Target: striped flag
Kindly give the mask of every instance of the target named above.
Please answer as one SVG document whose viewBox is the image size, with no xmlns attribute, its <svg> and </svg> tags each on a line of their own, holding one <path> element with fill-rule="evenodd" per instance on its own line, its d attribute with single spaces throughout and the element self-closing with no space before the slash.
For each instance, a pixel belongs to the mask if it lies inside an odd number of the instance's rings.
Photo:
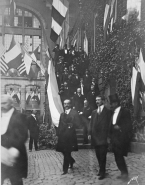
<svg viewBox="0 0 145 185">
<path fill-rule="evenodd" d="M 9 68 L 8 67 L 5 61 L 5 56 L 4 55 L 6 51 L 6 50 L 2 43 L 0 43 L 0 70 L 4 75 L 6 73 Z"/>
<path fill-rule="evenodd" d="M 22 75 L 26 74 L 26 68 L 25 64 L 23 60 L 24 60 L 24 58 L 21 60 L 23 61 L 22 64 L 16 69 L 19 71 L 20 75 Z"/>
<path fill-rule="evenodd" d="M 16 10 L 16 5 L 15 0 L 10 0 L 10 25 L 13 26 L 14 26 L 14 18 Z"/>
<path fill-rule="evenodd" d="M 65 19 L 68 8 L 68 1 L 66 0 L 53 0 L 52 6 L 52 10 L 51 14 L 52 18 L 51 28 L 50 39 L 54 42 L 56 42 L 62 30 L 62 25 Z"/>
<path fill-rule="evenodd" d="M 53 124 L 57 127 L 58 127 L 60 116 L 60 115 L 63 111 L 63 107 L 61 102 L 60 95 L 57 93 L 59 92 L 56 78 L 55 71 L 54 67 L 53 66 L 52 60 L 49 60 L 48 72 L 49 76 L 48 84 L 47 88 L 47 92 L 49 103 L 49 107 L 51 115 L 52 121 Z"/>
</svg>

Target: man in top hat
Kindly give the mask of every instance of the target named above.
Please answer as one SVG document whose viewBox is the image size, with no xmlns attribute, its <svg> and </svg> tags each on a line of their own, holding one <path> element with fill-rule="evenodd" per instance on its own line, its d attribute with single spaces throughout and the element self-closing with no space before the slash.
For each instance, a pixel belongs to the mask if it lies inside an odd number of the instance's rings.
<svg viewBox="0 0 145 185">
<path fill-rule="evenodd" d="M 101 180 L 105 178 L 106 162 L 107 149 L 108 145 L 107 140 L 109 132 L 109 125 L 111 116 L 110 111 L 104 105 L 104 97 L 100 95 L 99 95 L 97 96 L 96 97 L 96 103 L 98 108 L 92 112 L 91 119 L 89 127 L 89 134 L 88 139 L 91 139 L 92 145 L 94 146 L 97 159 L 98 159 L 99 167 L 99 173 L 98 171 L 99 180 Z"/>
<path fill-rule="evenodd" d="M 127 180 L 128 178 L 128 173 L 127 166 L 125 162 L 124 156 L 127 156 L 129 146 L 130 142 L 131 134 L 131 127 L 132 129 L 131 123 L 131 119 L 130 112 L 120 106 L 120 101 L 116 93 L 115 95 L 110 95 L 109 97 L 111 108 L 113 111 L 110 128 L 110 136 L 112 145 L 112 149 L 114 154 L 116 163 L 118 167 L 121 172 L 121 176 L 117 177 L 124 180 Z"/>
</svg>

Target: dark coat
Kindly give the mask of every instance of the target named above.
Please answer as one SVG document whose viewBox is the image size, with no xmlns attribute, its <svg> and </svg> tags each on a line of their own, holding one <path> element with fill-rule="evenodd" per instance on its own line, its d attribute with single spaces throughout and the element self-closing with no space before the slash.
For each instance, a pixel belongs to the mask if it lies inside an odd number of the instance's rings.
<svg viewBox="0 0 145 185">
<path fill-rule="evenodd" d="M 99 145 L 107 145 L 107 139 L 109 132 L 109 126 L 111 115 L 110 117 L 111 113 L 110 115 L 110 110 L 109 110 L 105 107 L 104 107 L 100 115 L 97 113 L 97 109 L 92 112 L 91 119 L 89 127 L 89 135 L 91 135 L 92 145 L 96 146 Z"/>
<path fill-rule="evenodd" d="M 88 107 L 84 107 L 83 110 L 83 114 L 80 115 L 81 121 L 82 121 L 82 125 L 88 129 L 89 125 L 89 120 L 91 120 L 87 117 L 91 116 L 92 112 L 92 110 L 90 106 L 86 106 Z"/>
<path fill-rule="evenodd" d="M 87 99 L 89 103 L 90 107 L 91 105 L 92 110 L 95 110 L 97 108 L 96 101 L 96 93 L 94 92 L 93 94 L 93 91 L 89 91 L 87 95 Z"/>
<path fill-rule="evenodd" d="M 38 139 L 39 135 L 39 123 L 38 118 L 36 121 L 35 119 L 32 115 L 27 118 L 28 128 L 30 132 L 30 136 L 36 139 Z"/>
<path fill-rule="evenodd" d="M 3 135 L 1 135 L 1 145 L 6 148 L 8 149 L 12 147 L 17 148 L 20 153 L 19 157 L 17 158 L 16 163 L 12 167 L 7 166 L 3 164 L 1 166 L 2 175 L 3 174 L 6 176 L 8 172 L 9 171 L 12 176 L 16 176 L 16 178 L 26 178 L 27 176 L 27 169 L 28 165 L 27 160 L 27 155 L 26 150 L 25 143 L 28 137 L 28 129 L 26 123 L 27 123 L 26 116 L 20 113 L 17 113 L 16 109 L 13 113 L 11 118 L 10 119 L 9 125 L 7 130 L 5 134 Z"/>
<path fill-rule="evenodd" d="M 82 95 L 80 95 L 80 98 L 78 94 L 75 94 L 73 97 L 73 108 L 74 106 L 76 110 L 80 112 L 81 111 L 83 110 L 84 102 L 84 96 Z"/>
<path fill-rule="evenodd" d="M 61 152 L 69 152 L 76 151 L 78 150 L 77 141 L 76 133 L 75 128 L 74 120 L 73 115 L 72 117 L 69 113 L 68 115 L 64 113 L 62 113 L 60 117 L 59 125 L 57 133 L 58 133 L 58 142 L 56 147 L 56 151 Z"/>
<path fill-rule="evenodd" d="M 112 121 L 113 117 L 112 116 L 110 127 L 110 133 L 111 141 L 112 145 L 114 145 L 120 148 L 122 148 L 123 152 L 123 155 L 126 156 L 127 156 L 128 151 L 131 138 L 132 127 L 131 120 L 130 112 L 127 110 L 123 108 L 121 108 L 115 125 L 118 125 L 120 128 L 120 130 L 115 130 L 114 128 L 114 124 L 113 126 Z"/>
</svg>

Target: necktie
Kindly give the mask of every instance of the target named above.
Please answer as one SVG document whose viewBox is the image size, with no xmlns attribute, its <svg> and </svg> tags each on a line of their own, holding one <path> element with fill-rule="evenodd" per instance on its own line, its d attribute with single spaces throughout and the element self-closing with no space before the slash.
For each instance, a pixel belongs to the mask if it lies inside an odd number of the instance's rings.
<svg viewBox="0 0 145 185">
<path fill-rule="evenodd" d="M 99 105 L 98 110 L 98 114 L 102 113 L 101 112 L 101 107 Z"/>
</svg>

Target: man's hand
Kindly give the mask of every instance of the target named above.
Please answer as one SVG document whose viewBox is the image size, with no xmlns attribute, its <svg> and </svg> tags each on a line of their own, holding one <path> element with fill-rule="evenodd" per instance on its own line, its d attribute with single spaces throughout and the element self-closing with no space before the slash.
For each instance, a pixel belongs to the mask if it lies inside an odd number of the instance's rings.
<svg viewBox="0 0 145 185">
<path fill-rule="evenodd" d="M 88 140 L 91 140 L 91 135 L 88 135 Z"/>
<path fill-rule="evenodd" d="M 8 149 L 1 146 L 1 162 L 7 166 L 13 166 L 15 164 L 16 160 L 16 159 L 19 155 L 19 151 L 17 149 L 13 148 Z"/>
</svg>

